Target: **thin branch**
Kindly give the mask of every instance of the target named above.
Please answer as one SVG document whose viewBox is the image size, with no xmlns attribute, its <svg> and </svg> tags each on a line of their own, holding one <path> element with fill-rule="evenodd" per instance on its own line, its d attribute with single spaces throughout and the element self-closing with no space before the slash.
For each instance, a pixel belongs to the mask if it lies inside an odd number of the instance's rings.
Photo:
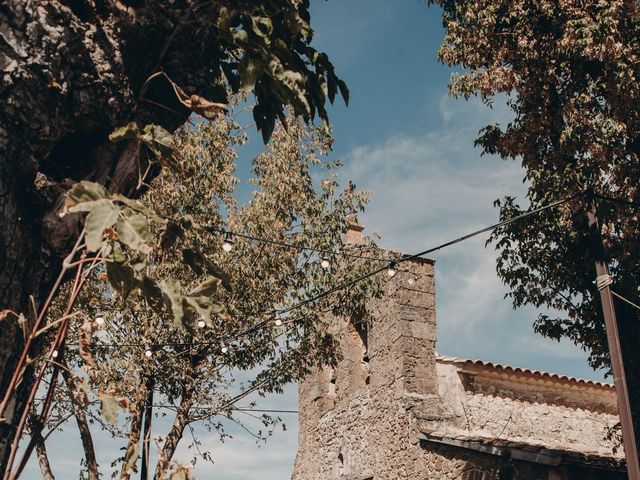
<svg viewBox="0 0 640 480">
<path fill-rule="evenodd" d="M 99 474 L 97 461 L 92 436 L 83 406 L 75 395 L 77 388 L 74 379 L 67 369 L 62 369 L 62 375 L 67 387 L 67 395 L 71 403 L 74 416 L 78 427 L 87 465 L 88 480 L 99 480 Z"/>
<path fill-rule="evenodd" d="M 45 443 L 40 431 L 34 432 L 36 450 L 39 462 L 39 465 L 43 480 L 55 480 L 50 464 L 47 453 Z"/>
</svg>

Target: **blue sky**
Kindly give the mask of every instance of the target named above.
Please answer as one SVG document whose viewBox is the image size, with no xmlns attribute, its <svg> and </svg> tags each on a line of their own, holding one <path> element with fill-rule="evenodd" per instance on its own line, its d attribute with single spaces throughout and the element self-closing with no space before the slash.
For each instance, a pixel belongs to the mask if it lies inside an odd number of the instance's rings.
<svg viewBox="0 0 640 480">
<path fill-rule="evenodd" d="M 330 110 L 336 141 L 331 157 L 343 160 L 342 181 L 350 180 L 374 193 L 368 212 L 360 218 L 369 233 L 380 232 L 382 246 L 411 253 L 495 222 L 498 215 L 491 201 L 508 193 L 523 198 L 522 171 L 519 164 L 481 155 L 472 145 L 479 129 L 487 123 L 508 123 L 510 116 L 506 108 L 498 104 L 492 110 L 478 102 L 447 97 L 447 83 L 452 70 L 436 61 L 436 52 L 443 35 L 438 8 L 428 8 L 423 0 L 334 0 L 312 2 L 312 24 L 316 32 L 314 46 L 329 53 L 339 74 L 349 85 L 352 100 L 346 109 L 339 98 Z M 513 310 L 495 273 L 494 252 L 484 247 L 485 237 L 479 237 L 435 254 L 436 264 L 438 351 L 444 354 L 483 359 L 601 380 L 602 375 L 589 369 L 584 352 L 570 344 L 553 342 L 533 334 L 532 324 L 538 313 L 532 309 Z M 282 415 L 289 429 L 275 433 L 268 443 L 258 448 L 253 438 L 235 429 L 235 437 L 222 445 L 213 434 L 197 429 L 205 448 L 212 451 L 216 464 L 200 463 L 194 471 L 198 478 L 228 480 L 289 479 L 297 445 L 296 415 Z M 49 448 L 53 464 L 61 478 L 77 478 L 80 451 L 74 425 L 70 424 L 67 432 L 53 435 Z M 292 384 L 283 395 L 258 400 L 261 408 L 297 409 L 296 387 Z M 120 444 L 103 439 L 98 443 L 102 465 L 107 466 Z M 255 141 L 242 151 L 241 168 L 245 168 L 260 142 Z M 176 456 L 188 462 L 193 453 L 184 447 Z M 40 478 L 34 463 L 24 478 Z"/>
</svg>

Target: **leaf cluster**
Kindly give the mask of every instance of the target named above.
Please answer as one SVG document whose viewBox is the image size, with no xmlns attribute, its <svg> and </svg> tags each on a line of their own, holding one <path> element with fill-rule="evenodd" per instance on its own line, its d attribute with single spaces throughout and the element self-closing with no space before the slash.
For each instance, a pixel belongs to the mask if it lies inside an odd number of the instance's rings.
<svg viewBox="0 0 640 480">
<path fill-rule="evenodd" d="M 66 207 L 69 212 L 88 212 L 85 227 L 86 249 L 99 255 L 103 263 L 93 271 L 91 284 L 81 295 L 78 306 L 83 323 L 72 327 L 68 354 L 69 362 L 85 376 L 93 392 L 98 394 L 105 418 L 115 423 L 122 407 L 132 420 L 143 412 L 150 387 L 161 401 L 186 409 L 186 423 L 202 421 L 225 437 L 219 417 L 234 418 L 234 404 L 249 394 L 282 393 L 283 386 L 302 377 L 316 364 L 336 364 L 338 345 L 328 332 L 324 317 L 326 312 L 360 318 L 366 317 L 365 301 L 379 292 L 379 280 L 374 278 L 279 316 L 277 312 L 316 296 L 371 269 L 371 265 L 359 260 L 346 263 L 333 259 L 331 271 L 321 267 L 318 253 L 232 236 L 233 248 L 229 253 L 221 249 L 225 237 L 219 231 L 231 231 L 258 238 L 328 250 L 340 250 L 348 216 L 365 208 L 368 192 L 340 190 L 334 171 L 340 164 L 322 159 L 331 146 L 332 138 L 328 127 L 306 127 L 303 121 L 290 117 L 287 129 L 277 129 L 268 148 L 253 161 L 253 197 L 240 206 L 236 200 L 238 181 L 235 177 L 236 147 L 246 140 L 238 125 L 228 117 L 181 130 L 174 138 L 177 170 L 164 169 L 141 200 L 126 199 L 90 182 L 80 182 L 68 194 Z M 104 325 L 96 325 L 95 318 L 105 318 Z M 371 245 L 360 247 L 363 251 L 376 248 Z M 275 423 L 267 417 L 265 427 Z"/>
<path fill-rule="evenodd" d="M 277 117 L 285 123 L 285 106 L 290 105 L 295 115 L 304 118 L 307 122 L 312 121 L 317 113 L 322 120 L 329 121 L 325 105 L 327 98 L 332 104 L 338 92 L 348 104 L 349 91 L 344 81 L 338 78 L 328 56 L 312 47 L 313 30 L 310 25 L 309 0 L 271 0 L 267 1 L 243 0 L 231 3 L 214 2 L 210 14 L 215 16 L 215 26 L 221 40 L 231 54 L 220 64 L 224 77 L 234 93 L 254 91 L 256 101 L 253 116 L 265 143 L 269 140 L 274 130 Z"/>
<path fill-rule="evenodd" d="M 451 77 L 450 93 L 462 97 L 478 96 L 489 106 L 497 95 L 504 96 L 515 117 L 506 125 L 488 125 L 482 130 L 476 143 L 487 153 L 521 161 L 524 168 L 528 203 L 534 208 L 590 188 L 599 193 L 638 203 L 640 176 L 640 9 L 639 3 L 618 0 L 609 2 L 573 0 L 554 2 L 545 0 L 527 1 L 486 0 L 481 2 L 461 1 L 443 1 L 445 36 L 439 52 L 440 61 L 464 69 Z M 536 331 L 553 339 L 568 338 L 588 351 L 593 368 L 607 367 L 608 355 L 598 294 L 593 282 L 595 274 L 582 197 L 560 209 L 550 210 L 526 222 L 511 225 L 496 232 L 490 239 L 499 252 L 497 272 L 509 288 L 514 307 L 530 304 L 557 313 L 541 314 L 535 325 Z M 598 214 L 616 288 L 621 294 L 634 298 L 638 295 L 640 255 L 637 208 L 620 203 L 600 202 Z M 515 198 L 507 198 L 497 202 L 502 219 L 522 211 Z"/>
</svg>

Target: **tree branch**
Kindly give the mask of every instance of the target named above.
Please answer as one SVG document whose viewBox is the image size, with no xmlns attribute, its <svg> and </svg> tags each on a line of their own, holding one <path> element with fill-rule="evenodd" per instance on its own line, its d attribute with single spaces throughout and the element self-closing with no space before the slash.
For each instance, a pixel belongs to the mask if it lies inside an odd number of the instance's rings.
<svg viewBox="0 0 640 480">
<path fill-rule="evenodd" d="M 67 393 L 71 403 L 75 419 L 78 427 L 87 465 L 88 480 L 99 480 L 98 464 L 96 458 L 92 436 L 83 406 L 74 394 L 77 390 L 74 380 L 67 369 L 61 369 L 63 378 L 67 387 Z"/>
<path fill-rule="evenodd" d="M 183 393 L 171 430 L 166 439 L 158 458 L 154 478 L 161 480 L 165 480 L 165 473 L 174 454 L 179 442 L 183 436 L 184 430 L 190 421 L 189 412 L 194 403 L 193 392 L 193 384 L 190 382 L 184 385 Z"/>
</svg>

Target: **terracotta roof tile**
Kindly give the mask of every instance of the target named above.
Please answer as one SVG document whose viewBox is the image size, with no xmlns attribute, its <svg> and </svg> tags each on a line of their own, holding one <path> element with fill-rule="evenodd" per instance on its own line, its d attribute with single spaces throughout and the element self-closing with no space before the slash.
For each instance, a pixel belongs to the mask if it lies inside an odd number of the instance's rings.
<svg viewBox="0 0 640 480">
<path fill-rule="evenodd" d="M 526 368 L 479 360 L 467 359 L 458 357 L 444 356 L 438 354 L 437 360 L 444 363 L 450 363 L 458 365 L 464 365 L 464 364 L 492 369 L 498 371 L 505 371 L 503 372 L 532 376 L 530 377 L 546 378 L 554 380 L 563 381 L 604 388 L 613 389 L 614 385 L 610 383 L 578 378 L 571 376 Z"/>
</svg>

